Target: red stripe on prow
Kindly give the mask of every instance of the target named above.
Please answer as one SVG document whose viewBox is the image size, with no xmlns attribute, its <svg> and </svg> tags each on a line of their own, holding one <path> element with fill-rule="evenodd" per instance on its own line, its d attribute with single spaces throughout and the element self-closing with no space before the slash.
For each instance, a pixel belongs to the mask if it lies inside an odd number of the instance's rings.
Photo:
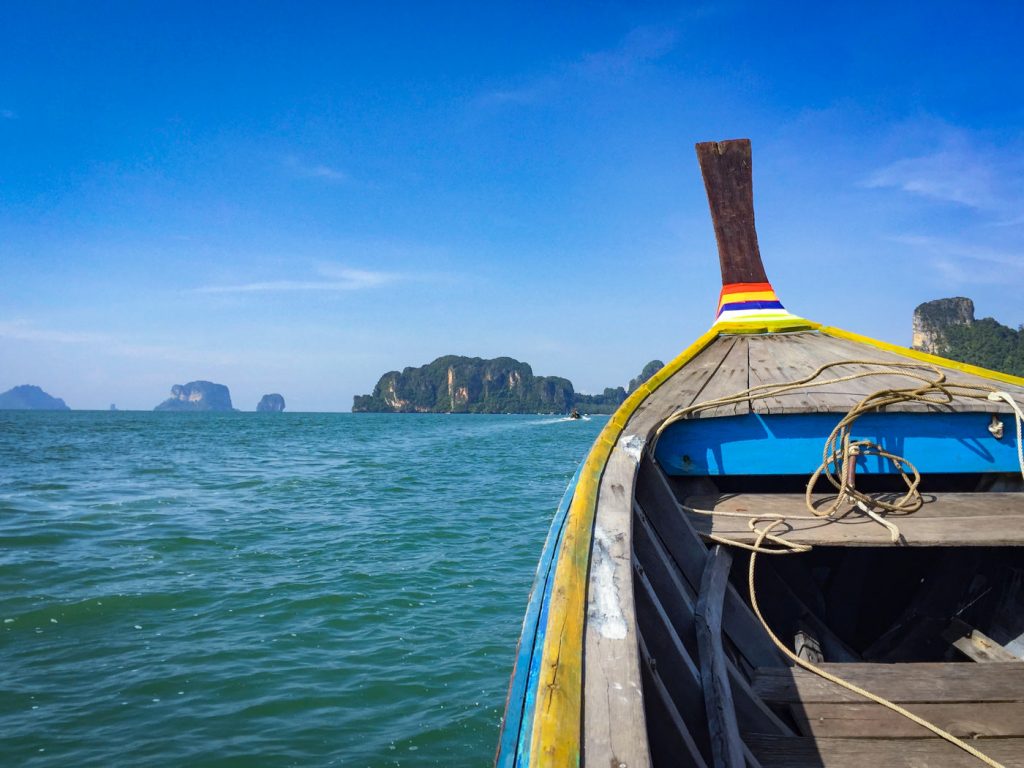
<svg viewBox="0 0 1024 768">
<path fill-rule="evenodd" d="M 723 295 L 741 292 L 770 291 L 774 290 L 769 282 L 758 282 L 756 283 L 731 283 L 723 286 L 721 293 Z"/>
</svg>

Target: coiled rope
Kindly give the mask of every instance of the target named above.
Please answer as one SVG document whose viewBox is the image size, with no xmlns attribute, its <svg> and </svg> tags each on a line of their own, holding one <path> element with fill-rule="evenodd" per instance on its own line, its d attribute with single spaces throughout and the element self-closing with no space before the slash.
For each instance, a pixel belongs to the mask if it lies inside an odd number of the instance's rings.
<svg viewBox="0 0 1024 768">
<path fill-rule="evenodd" d="M 749 529 L 756 535 L 753 545 L 712 534 L 706 537 L 714 542 L 750 551 L 748 581 L 751 606 L 771 640 L 788 659 L 811 672 L 911 720 L 993 768 L 1005 767 L 956 736 L 893 702 L 845 680 L 794 654 L 773 632 L 761 612 L 755 589 L 756 558 L 760 554 L 785 555 L 811 551 L 811 546 L 790 541 L 772 531 L 792 520 L 839 520 L 837 513 L 844 504 L 850 504 L 848 512 L 856 509 L 887 529 L 894 544 L 900 541 L 899 527 L 884 517 L 884 513 L 909 515 L 923 506 L 918 469 L 905 458 L 884 450 L 872 441 L 851 439 L 852 426 L 860 416 L 896 404 L 916 402 L 934 406 L 950 405 L 956 397 L 1006 403 L 1014 411 L 1018 460 L 1024 478 L 1024 440 L 1022 434 L 1024 415 L 1020 406 L 1009 393 L 984 385 L 950 382 L 939 368 L 930 364 L 869 360 L 840 360 L 822 365 L 810 375 L 797 381 L 757 385 L 736 394 L 704 401 L 679 410 L 662 423 L 654 437 L 654 444 L 667 427 L 699 412 L 745 401 L 777 396 L 803 389 L 826 386 L 874 376 L 899 376 L 920 382 L 914 387 L 881 389 L 863 398 L 841 419 L 825 441 L 822 462 L 807 481 L 804 503 L 812 515 L 786 515 L 774 513 L 751 513 L 704 510 L 683 506 L 685 511 L 703 515 L 747 518 Z M 853 480 L 857 457 L 871 454 L 888 460 L 901 476 L 907 493 L 893 502 L 858 491 Z M 812 489 L 823 475 L 836 491 L 835 501 L 826 507 L 814 507 Z M 867 365 L 875 369 L 827 379 L 817 380 L 824 371 L 840 365 Z"/>
</svg>

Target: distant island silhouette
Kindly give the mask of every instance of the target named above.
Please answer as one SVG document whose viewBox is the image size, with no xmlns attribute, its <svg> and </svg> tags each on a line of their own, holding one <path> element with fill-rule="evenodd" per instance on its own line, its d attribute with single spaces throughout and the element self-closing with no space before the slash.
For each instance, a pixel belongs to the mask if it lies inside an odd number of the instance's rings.
<svg viewBox="0 0 1024 768">
<path fill-rule="evenodd" d="M 65 404 L 63 399 L 53 397 L 36 385 L 18 385 L 0 395 L 0 410 L 55 410 L 66 411 L 71 409 Z"/>
<path fill-rule="evenodd" d="M 285 401 L 282 395 L 274 393 L 264 395 L 256 406 L 256 412 L 279 413 L 285 411 Z"/>
<path fill-rule="evenodd" d="M 229 389 L 226 385 L 199 380 L 182 385 L 175 384 L 171 389 L 171 397 L 156 406 L 154 411 L 199 412 L 229 412 L 233 410 Z"/>
</svg>

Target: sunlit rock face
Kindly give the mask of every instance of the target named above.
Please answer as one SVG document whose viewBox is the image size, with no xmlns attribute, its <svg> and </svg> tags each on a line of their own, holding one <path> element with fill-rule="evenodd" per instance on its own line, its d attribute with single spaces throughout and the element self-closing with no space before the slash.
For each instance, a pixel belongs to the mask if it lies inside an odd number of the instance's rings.
<svg viewBox="0 0 1024 768">
<path fill-rule="evenodd" d="M 153 409 L 157 411 L 212 412 L 224 412 L 233 410 L 229 391 L 227 386 L 206 381 L 195 381 L 182 385 L 174 385 L 171 390 L 171 397 Z"/>
<path fill-rule="evenodd" d="M 954 297 L 935 300 L 923 303 L 914 310 L 912 325 L 912 348 L 935 354 L 941 354 L 947 345 L 946 330 L 953 326 L 971 325 L 975 320 L 973 300 L 963 297 Z"/>
<path fill-rule="evenodd" d="M 382 376 L 371 395 L 356 396 L 353 406 L 353 412 L 514 413 L 565 412 L 573 406 L 574 392 L 571 382 L 561 377 L 535 376 L 529 364 L 506 357 L 486 359 L 457 356 L 444 356 L 425 366 L 389 372 Z"/>
<path fill-rule="evenodd" d="M 264 395 L 261 399 L 256 408 L 256 412 L 279 413 L 285 411 L 285 401 L 282 395 L 274 393 Z"/>
</svg>

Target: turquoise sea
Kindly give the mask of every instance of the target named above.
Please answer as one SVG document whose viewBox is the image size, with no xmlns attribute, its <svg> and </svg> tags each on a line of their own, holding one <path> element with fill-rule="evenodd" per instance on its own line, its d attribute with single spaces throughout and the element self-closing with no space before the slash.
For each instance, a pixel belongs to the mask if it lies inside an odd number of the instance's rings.
<svg viewBox="0 0 1024 768">
<path fill-rule="evenodd" d="M 566 484 L 607 417 L 572 423 L 555 417 L 334 414 L 182 414 L 115 412 L 0 412 L 0 766 L 486 766 L 492 761 L 521 619 L 548 524 Z"/>
</svg>

